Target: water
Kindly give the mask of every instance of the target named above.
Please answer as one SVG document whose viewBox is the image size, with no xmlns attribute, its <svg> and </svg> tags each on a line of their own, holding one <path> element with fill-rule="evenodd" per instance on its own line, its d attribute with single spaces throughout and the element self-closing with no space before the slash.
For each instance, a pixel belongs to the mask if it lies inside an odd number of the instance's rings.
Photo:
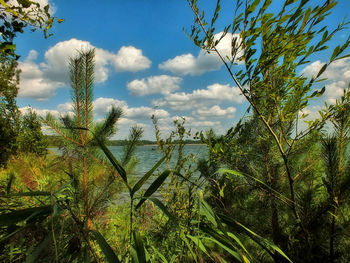
<svg viewBox="0 0 350 263">
<path fill-rule="evenodd" d="M 157 146 L 149 145 L 145 145 L 143 146 L 139 146 L 136 148 L 135 155 L 139 162 L 135 171 L 133 175 L 137 178 L 142 176 L 154 166 L 163 156 L 163 155 L 159 150 Z M 197 160 L 201 158 L 205 158 L 207 155 L 207 149 L 206 145 L 185 145 L 183 151 L 183 156 L 190 154 L 194 154 L 197 158 Z M 123 148 L 122 146 L 111 146 L 109 148 L 114 155 L 120 160 L 122 154 Z M 177 151 L 175 149 L 170 163 L 171 167 L 175 165 L 177 155 Z M 164 164 L 158 169 L 162 170 L 166 169 L 166 165 Z"/>
<path fill-rule="evenodd" d="M 132 185 L 155 165 L 164 155 L 160 151 L 156 145 L 146 145 L 142 146 L 139 146 L 136 148 L 134 156 L 137 158 L 138 162 L 134 173 L 129 175 L 128 176 L 128 180 L 132 182 Z M 198 145 L 194 144 L 192 145 L 185 145 L 183 151 L 183 156 L 187 155 L 192 154 L 196 156 L 196 160 L 207 157 L 207 145 Z M 109 148 L 111 152 L 115 155 L 118 160 L 120 160 L 123 152 L 123 146 L 110 146 Z M 177 150 L 175 150 L 173 154 L 169 165 L 173 168 L 177 160 Z M 146 190 L 153 181 L 154 181 L 154 177 L 150 177 L 140 190 Z M 128 192 L 123 192 L 118 200 L 122 202 L 128 199 Z M 159 172 L 163 171 L 168 168 L 164 162 L 158 169 Z M 58 148 L 49 148 L 48 150 L 56 154 L 60 154 Z M 194 165 L 191 167 L 196 167 L 196 163 L 188 163 Z"/>
</svg>

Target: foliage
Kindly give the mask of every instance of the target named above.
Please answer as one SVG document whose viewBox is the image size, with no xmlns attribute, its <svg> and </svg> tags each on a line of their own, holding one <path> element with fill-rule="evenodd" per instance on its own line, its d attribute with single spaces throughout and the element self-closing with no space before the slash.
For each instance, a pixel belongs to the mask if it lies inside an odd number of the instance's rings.
<svg viewBox="0 0 350 263">
<path fill-rule="evenodd" d="M 295 262 L 315 262 L 328 258 L 331 263 L 335 260 L 333 236 L 328 225 L 328 213 L 332 213 L 332 201 L 326 198 L 325 185 L 322 179 L 325 164 L 316 156 L 320 156 L 320 130 L 328 119 L 336 114 L 329 108 L 320 112 L 320 118 L 308 122 L 308 128 L 302 129 L 298 126 L 305 116 L 299 113 L 309 105 L 311 99 L 321 96 L 325 89 L 315 90 L 315 86 L 329 65 L 335 61 L 350 56 L 346 52 L 350 44 L 350 37 L 334 49 L 329 60 L 314 77 L 308 79 L 300 73 L 303 66 L 308 63 L 312 56 L 326 49 L 333 36 L 344 28 L 347 23 L 342 23 L 330 32 L 321 24 L 335 5 L 335 1 L 325 1 L 322 5 L 312 6 L 310 1 L 284 1 L 277 13 L 270 13 L 272 1 L 236 1 L 235 15 L 232 24 L 228 25 L 220 36 L 215 35 L 215 23 L 220 13 L 220 1 L 217 1 L 216 11 L 208 23 L 205 15 L 199 8 L 195 0 L 187 1 L 194 12 L 195 21 L 189 36 L 197 46 L 207 51 L 216 53 L 223 63 L 232 79 L 250 105 L 252 112 L 250 116 L 242 120 L 224 136 L 216 136 L 212 133 L 201 135 L 203 142 L 208 143 L 210 154 L 209 162 L 202 164 L 203 175 L 207 177 L 212 194 L 211 203 L 230 217 L 236 215 L 236 219 L 262 235 L 271 239 Z M 231 38 L 232 47 L 230 56 L 224 57 L 216 47 L 225 36 Z M 234 175 L 212 173 L 208 174 L 207 170 L 216 170 L 221 167 L 229 167 Z M 275 262 L 284 262 L 284 258 L 274 252 L 271 256 Z M 329 240 L 328 244 L 322 241 Z"/>
<path fill-rule="evenodd" d="M 20 71 L 17 68 L 17 62 L 13 60 L 9 60 L 0 52 L 0 137 L 0 166 L 5 165 L 9 157 L 16 152 L 17 148 L 16 143 L 16 137 L 17 137 L 20 125 L 19 111 L 16 104 L 15 98 L 18 92 L 19 76 Z"/>
<path fill-rule="evenodd" d="M 48 146 L 46 138 L 43 134 L 41 128 L 42 130 L 42 124 L 39 118 L 36 113 L 30 110 L 28 113 L 22 116 L 21 125 L 20 131 L 17 139 L 18 150 L 22 153 L 35 153 L 39 155 L 45 155 L 47 152 L 47 146 Z"/>
<path fill-rule="evenodd" d="M 52 26 L 56 18 L 51 15 L 50 5 L 42 6 L 37 1 L 23 0 L 10 1 L 6 0 L 0 0 L 0 12 L 1 10 L 0 19 L 0 33 L 1 37 L 0 42 L 0 52 L 2 55 L 9 56 L 13 58 L 18 58 L 19 56 L 15 53 L 16 47 L 14 43 L 14 39 L 18 33 L 23 33 L 25 27 L 30 26 L 32 31 L 39 29 L 43 31 L 45 37 L 51 36 L 48 32 Z M 60 23 L 64 20 L 63 19 L 56 20 Z"/>
</svg>

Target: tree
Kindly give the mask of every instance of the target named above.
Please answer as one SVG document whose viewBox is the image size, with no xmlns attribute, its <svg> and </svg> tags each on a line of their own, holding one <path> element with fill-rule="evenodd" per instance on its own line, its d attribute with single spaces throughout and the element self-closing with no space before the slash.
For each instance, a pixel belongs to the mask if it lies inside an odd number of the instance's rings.
<svg viewBox="0 0 350 263">
<path fill-rule="evenodd" d="M 19 76 L 20 72 L 17 68 L 17 61 L 7 59 L 4 54 L 0 53 L 0 143 L 0 166 L 5 165 L 7 161 L 11 154 L 15 152 L 17 148 L 16 143 L 16 137 L 17 137 L 20 125 L 19 111 L 16 104 L 15 98 L 18 92 Z"/>
<path fill-rule="evenodd" d="M 31 109 L 28 113 L 22 116 L 21 125 L 20 131 L 17 139 L 18 150 L 22 153 L 34 153 L 40 155 L 45 155 L 47 152 L 47 148 L 48 144 L 47 140 L 45 136 L 42 132 L 42 123 L 40 119 L 35 112 L 34 113 Z"/>
<path fill-rule="evenodd" d="M 15 53 L 16 47 L 14 43 L 14 39 L 17 33 L 23 33 L 25 27 L 30 26 L 32 31 L 40 29 L 44 32 L 44 36 L 47 37 L 51 35 L 48 32 L 54 23 L 55 17 L 52 16 L 50 12 L 50 5 L 42 6 L 36 1 L 24 0 L 8 1 L 10 0 L 0 0 L 0 36 L 0 51 L 1 53 L 14 58 L 20 57 Z M 57 19 L 59 23 L 63 21 L 62 19 Z"/>
<path fill-rule="evenodd" d="M 55 18 L 51 16 L 49 4 L 43 7 L 35 1 L 23 0 L 10 1 L 6 0 L 0 0 L 0 129 L 1 133 L 0 142 L 0 166 L 5 165 L 9 157 L 17 151 L 16 139 L 20 126 L 20 121 L 19 112 L 16 104 L 15 97 L 17 97 L 20 71 L 17 68 L 18 63 L 15 61 L 20 57 L 15 53 L 16 47 L 14 40 L 17 33 L 23 33 L 25 27 L 29 26 L 32 30 L 41 29 L 44 33 L 45 37 L 49 36 L 48 31 L 53 25 Z M 62 19 L 58 19 L 58 22 L 62 22 Z"/>
<path fill-rule="evenodd" d="M 318 204 L 317 186 L 321 181 L 322 170 L 311 169 L 321 164 L 311 157 L 318 151 L 314 137 L 333 113 L 329 111 L 320 112 L 320 118 L 309 122 L 308 128 L 301 130 L 298 125 L 304 117 L 299 115 L 302 110 L 309 105 L 311 99 L 322 95 L 325 89 L 316 90 L 315 85 L 330 64 L 349 55 L 346 51 L 350 44 L 350 37 L 334 49 L 328 61 L 312 79 L 305 78 L 300 70 L 308 63 L 312 56 L 327 49 L 327 45 L 332 39 L 334 35 L 343 29 L 347 23 L 342 23 L 330 31 L 321 25 L 336 3 L 335 1 L 324 1 L 322 5 L 312 6 L 309 1 L 283 1 L 280 11 L 274 13 L 270 13 L 272 1 L 237 1 L 233 23 L 225 27 L 221 36 L 216 36 L 215 23 L 220 13 L 220 1 L 218 1 L 213 17 L 207 22 L 205 15 L 199 8 L 196 0 L 187 1 L 194 13 L 195 21 L 189 35 L 195 44 L 208 52 L 214 52 L 221 59 L 233 81 L 249 103 L 253 114 L 248 118 L 242 119 L 236 127 L 229 130 L 226 135 L 218 139 L 202 137 L 211 145 L 213 159 L 218 163 L 227 165 L 249 180 L 245 196 L 249 197 L 250 203 L 257 207 L 258 203 L 252 202 L 252 191 L 260 193 L 269 212 L 270 219 L 267 227 L 253 219 L 252 223 L 263 232 L 268 230 L 269 236 L 297 262 L 318 261 L 322 250 L 326 255 L 323 242 L 318 242 L 317 237 L 323 231 L 313 228 L 316 221 L 326 214 L 319 214 L 314 209 Z M 231 55 L 226 57 L 217 49 L 217 45 L 225 37 L 231 37 Z M 276 253 L 273 258 L 277 262 L 284 261 Z M 237 198 L 241 191 L 234 192 L 231 187 L 231 191 Z M 233 183 L 243 183 L 234 179 Z M 244 66 L 237 65 L 240 61 Z M 248 206 L 247 198 L 244 205 Z"/>
</svg>

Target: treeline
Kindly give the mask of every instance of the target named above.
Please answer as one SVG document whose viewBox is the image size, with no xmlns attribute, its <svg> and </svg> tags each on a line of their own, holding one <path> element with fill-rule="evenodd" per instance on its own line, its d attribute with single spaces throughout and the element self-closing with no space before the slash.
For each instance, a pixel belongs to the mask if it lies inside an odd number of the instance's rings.
<svg viewBox="0 0 350 263">
<path fill-rule="evenodd" d="M 56 135 L 46 135 L 46 136 L 48 143 L 48 147 L 58 147 L 62 146 L 62 136 Z M 124 146 L 128 144 L 128 140 L 108 140 L 106 143 L 107 146 Z M 188 140 L 183 140 L 182 142 L 179 140 L 175 140 L 171 143 L 177 144 L 181 143 L 188 144 L 202 144 L 204 143 L 199 140 L 194 140 L 186 139 Z M 140 146 L 143 145 L 157 145 L 157 141 L 145 140 L 139 140 L 136 144 Z"/>
</svg>

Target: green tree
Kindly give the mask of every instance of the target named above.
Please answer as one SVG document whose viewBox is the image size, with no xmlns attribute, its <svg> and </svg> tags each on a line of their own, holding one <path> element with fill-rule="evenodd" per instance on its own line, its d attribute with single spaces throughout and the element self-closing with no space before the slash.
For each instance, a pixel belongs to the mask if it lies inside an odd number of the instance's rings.
<svg viewBox="0 0 350 263">
<path fill-rule="evenodd" d="M 25 27 L 30 26 L 32 31 L 39 29 L 43 31 L 45 37 L 51 36 L 48 32 L 54 23 L 55 17 L 52 16 L 50 12 L 50 5 L 42 6 L 36 1 L 24 0 L 8 1 L 10 0 L 0 0 L 0 51 L 1 53 L 14 58 L 18 58 L 18 56 L 15 52 L 16 48 L 14 41 L 14 39 L 18 33 L 23 33 Z M 62 19 L 57 19 L 59 23 L 63 21 Z"/>
<path fill-rule="evenodd" d="M 17 68 L 18 63 L 15 61 L 20 57 L 15 53 L 16 47 L 14 40 L 18 33 L 23 33 L 25 27 L 29 26 L 32 30 L 41 29 L 44 33 L 45 37 L 49 36 L 48 31 L 53 25 L 55 18 L 51 16 L 49 5 L 41 6 L 38 2 L 26 0 L 18 0 L 14 1 L 4 0 L 0 0 L 0 133 L 0 166 L 5 165 L 9 157 L 17 151 L 16 139 L 20 126 L 20 120 L 18 108 L 17 109 L 15 98 L 18 92 L 19 76 L 20 72 Z M 62 22 L 62 19 L 58 19 L 58 22 Z"/>
<path fill-rule="evenodd" d="M 221 59 L 233 81 L 249 103 L 252 115 L 240 121 L 235 129 L 230 129 L 225 136 L 217 138 L 210 136 L 202 139 L 210 145 L 211 160 L 213 167 L 227 165 L 237 172 L 232 174 L 246 177 L 246 183 L 241 179 L 226 175 L 214 177 L 222 183 L 216 190 L 215 196 L 220 200 L 219 190 L 227 183 L 231 187 L 225 187 L 225 193 L 230 193 L 225 199 L 228 203 L 227 211 L 230 215 L 241 214 L 241 209 L 255 216 L 243 218 L 253 229 L 268 236 L 297 262 L 314 262 L 330 255 L 318 237 L 324 233 L 315 226 L 317 220 L 326 217 L 327 209 L 319 215 L 318 207 L 324 194 L 319 192 L 323 170 L 319 160 L 312 157 L 320 153 L 317 140 L 317 131 L 322 128 L 325 122 L 333 113 L 329 111 L 320 112 L 320 118 L 309 122 L 308 128 L 302 130 L 298 125 L 305 116 L 299 116 L 300 112 L 309 105 L 310 100 L 323 94 L 325 89 L 317 90 L 315 85 L 330 64 L 349 55 L 347 51 L 350 44 L 350 37 L 334 49 L 327 63 L 325 63 L 316 75 L 309 79 L 300 72 L 313 56 L 325 50 L 335 34 L 344 29 L 346 23 L 342 23 L 332 30 L 321 26 L 331 9 L 336 5 L 336 1 L 325 1 L 321 4 L 313 6 L 310 1 L 283 1 L 279 10 L 275 13 L 270 13 L 272 1 L 236 1 L 235 15 L 232 24 L 225 27 L 221 36 L 216 36 L 215 22 L 220 14 L 220 1 L 218 1 L 213 17 L 208 22 L 204 13 L 199 8 L 196 0 L 187 1 L 194 12 L 195 22 L 189 35 L 196 45 L 208 52 L 214 52 Z M 231 37 L 231 54 L 226 58 L 216 47 L 224 36 Z M 276 263 L 284 260 L 276 252 L 272 257 Z M 238 207 L 236 203 L 230 202 L 230 198 L 241 202 L 242 207 Z M 235 185 L 246 186 L 238 190 Z M 261 216 L 266 220 L 255 220 Z"/>
<path fill-rule="evenodd" d="M 22 115 L 21 126 L 17 139 L 18 150 L 22 153 L 34 153 L 40 155 L 44 155 L 47 153 L 47 149 L 48 143 L 46 138 L 42 131 L 42 123 L 40 119 L 34 111 L 30 110 L 28 113 L 23 116 Z"/>
<path fill-rule="evenodd" d="M 20 70 L 17 69 L 17 62 L 11 59 L 7 59 L 4 54 L 0 53 L 0 166 L 5 165 L 7 161 L 11 154 L 15 153 L 17 148 L 16 143 L 16 137 L 17 137 L 20 125 L 19 111 L 17 107 L 15 99 L 17 95 L 18 91 L 19 78 Z"/>
</svg>

